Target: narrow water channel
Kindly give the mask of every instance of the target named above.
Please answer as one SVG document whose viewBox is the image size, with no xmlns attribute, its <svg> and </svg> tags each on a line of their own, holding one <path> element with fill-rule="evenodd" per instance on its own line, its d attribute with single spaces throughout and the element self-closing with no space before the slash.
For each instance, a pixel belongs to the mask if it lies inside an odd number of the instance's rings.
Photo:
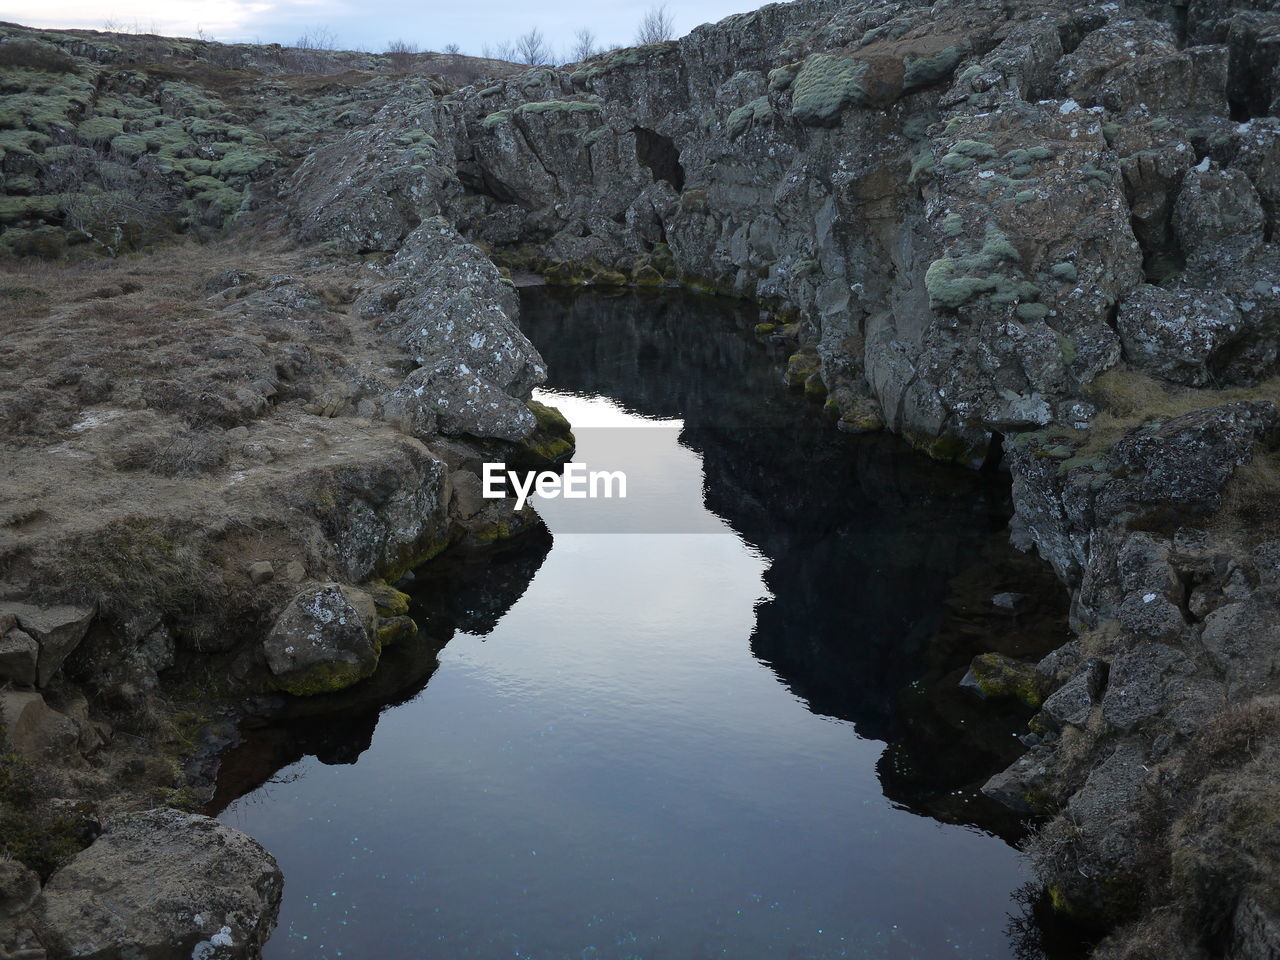
<svg viewBox="0 0 1280 960">
<path fill-rule="evenodd" d="M 823 423 L 810 401 L 779 386 L 777 350 L 753 337 L 754 311 L 732 303 L 678 293 L 573 293 L 537 288 L 525 292 L 523 325 L 551 367 L 545 398 L 576 424 L 580 462 L 629 474 L 625 501 L 546 500 L 538 506 L 550 530 L 473 564 L 442 560 L 421 569 L 412 584 L 419 642 L 391 652 L 365 697 L 343 712 L 251 733 L 226 770 L 280 770 L 242 797 L 222 796 L 223 818 L 263 841 L 286 873 L 284 906 L 267 958 L 641 960 L 1014 957 L 1018 946 L 1007 928 L 1025 873 L 1010 843 L 1018 829 L 976 795 L 976 786 L 1016 754 L 1017 713 L 974 703 L 955 684 L 970 656 L 982 649 L 1061 640 L 1057 593 L 1003 550 L 1007 480 L 932 466 L 888 438 L 845 438 Z M 1025 592 L 1016 619 L 990 605 L 996 590 Z"/>
</svg>

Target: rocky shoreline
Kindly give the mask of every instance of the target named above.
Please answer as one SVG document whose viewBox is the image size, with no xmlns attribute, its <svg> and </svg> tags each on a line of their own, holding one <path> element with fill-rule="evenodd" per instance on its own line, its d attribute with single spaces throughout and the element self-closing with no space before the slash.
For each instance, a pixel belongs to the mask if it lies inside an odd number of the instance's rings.
<svg viewBox="0 0 1280 960">
<path fill-rule="evenodd" d="M 16 106 L 3 125 L 3 247 L 28 256 L 176 229 L 228 238 L 150 255 L 155 264 L 56 274 L 12 266 L 1 292 L 18 325 L 2 369 L 7 484 L 0 541 L 0 616 L 8 739 L 25 765 L 52 752 L 78 773 L 37 789 L 68 851 L 105 832 L 45 883 L 7 862 L 5 947 L 78 957 L 65 904 L 143 824 L 145 799 L 181 800 L 195 717 L 172 705 L 281 689 L 306 696 L 367 677 L 381 648 L 412 630 L 388 581 L 451 544 L 476 549 L 537 521 L 479 499 L 475 465 L 494 449 L 551 462 L 569 451 L 567 424 L 527 399 L 546 371 L 513 322 L 517 299 L 506 269 L 537 272 L 556 283 L 680 285 L 756 299 L 765 311 L 759 334 L 795 341 L 787 373 L 845 431 L 891 430 L 928 455 L 972 467 L 1003 462 L 1013 476 L 1015 543 L 1044 557 L 1071 593 L 1075 639 L 1037 665 L 1010 664 L 1012 691 L 1038 705 L 1025 754 L 986 791 L 1040 822 L 1031 853 L 1055 908 L 1108 933 L 1097 956 L 1270 957 L 1280 950 L 1280 850 L 1276 849 L 1280 568 L 1276 416 L 1280 302 L 1274 232 L 1280 188 L 1280 14 L 1263 3 L 1029 5 L 795 0 L 699 28 L 681 40 L 465 86 L 366 72 L 303 78 L 217 61 L 215 48 L 167 41 L 144 51 L 119 38 L 3 27 L 0 58 Z M 252 854 L 253 895 L 168 936 L 189 950 L 230 928 L 216 955 L 251 955 L 270 927 L 272 869 Z M 117 175 L 169 199 L 164 216 L 105 232 L 53 175 L 87 150 L 98 158 L 86 188 L 101 221 L 122 217 L 99 202 Z M 331 123 L 304 109 L 321 97 L 336 105 Z M 66 796 L 94 797 L 98 812 L 66 808 Z"/>
</svg>

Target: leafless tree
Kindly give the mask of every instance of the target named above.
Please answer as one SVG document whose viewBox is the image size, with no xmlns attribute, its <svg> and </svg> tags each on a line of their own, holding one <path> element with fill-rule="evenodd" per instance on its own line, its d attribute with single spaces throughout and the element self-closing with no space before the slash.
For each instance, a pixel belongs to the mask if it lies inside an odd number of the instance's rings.
<svg viewBox="0 0 1280 960">
<path fill-rule="evenodd" d="M 386 53 L 393 69 L 399 72 L 406 72 L 412 69 L 419 49 L 417 44 L 398 39 L 388 43 Z"/>
<path fill-rule="evenodd" d="M 335 49 L 337 39 L 335 34 L 328 28 L 324 26 L 316 26 L 301 35 L 295 42 L 293 46 L 298 49 L 327 51 Z"/>
<path fill-rule="evenodd" d="M 286 68 L 299 72 L 322 73 L 332 72 L 335 68 L 330 58 L 326 57 L 326 53 L 335 49 L 337 41 L 336 35 L 325 26 L 316 26 L 299 36 L 292 48 L 286 50 L 281 58 Z"/>
<path fill-rule="evenodd" d="M 582 28 L 576 32 L 570 55 L 571 62 L 577 62 L 587 59 L 600 51 L 595 34 L 588 28 Z"/>
<path fill-rule="evenodd" d="M 450 43 L 445 45 L 443 53 L 444 52 L 451 55 L 461 55 L 461 50 L 460 45 L 456 43 Z"/>
<path fill-rule="evenodd" d="M 519 38 L 516 44 L 516 58 L 518 62 L 533 65 L 541 65 L 549 63 L 551 59 L 550 52 L 540 31 L 535 27 Z"/>
<path fill-rule="evenodd" d="M 637 45 L 643 45 L 667 41 L 674 38 L 674 18 L 668 11 L 665 3 L 653 7 L 646 13 L 637 30 L 636 41 Z"/>
<path fill-rule="evenodd" d="M 514 62 L 516 58 L 516 50 L 513 44 L 507 40 L 497 45 L 495 56 L 497 59 L 507 61 Z"/>
</svg>

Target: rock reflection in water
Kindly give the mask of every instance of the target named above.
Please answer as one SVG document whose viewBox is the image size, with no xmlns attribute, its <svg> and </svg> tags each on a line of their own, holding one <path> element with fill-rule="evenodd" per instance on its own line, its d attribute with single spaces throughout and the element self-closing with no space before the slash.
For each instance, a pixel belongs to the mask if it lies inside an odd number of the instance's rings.
<svg viewBox="0 0 1280 960">
<path fill-rule="evenodd" d="M 1022 752 L 1014 736 L 1028 717 L 1017 705 L 981 704 L 956 684 L 974 654 L 993 649 L 1013 655 L 1042 654 L 1067 639 L 1065 594 L 1044 565 L 1007 546 L 1008 494 L 1006 479 L 930 464 L 894 437 L 841 437 L 817 415 L 813 401 L 779 386 L 785 343 L 760 343 L 752 332 L 758 313 L 753 305 L 684 293 L 598 293 L 536 288 L 525 291 L 522 326 L 546 357 L 556 390 L 606 396 L 644 416 L 683 420 L 682 442 L 702 456 L 706 504 L 768 558 L 771 599 L 759 607 L 751 648 L 812 711 L 852 722 L 862 736 L 890 743 L 879 768 L 886 795 L 909 808 L 951 822 L 976 824 L 1012 839 L 1022 831 L 1019 820 L 978 794 L 976 787 Z M 1014 615 L 992 606 L 991 596 L 1007 589 L 1024 594 Z"/>
</svg>

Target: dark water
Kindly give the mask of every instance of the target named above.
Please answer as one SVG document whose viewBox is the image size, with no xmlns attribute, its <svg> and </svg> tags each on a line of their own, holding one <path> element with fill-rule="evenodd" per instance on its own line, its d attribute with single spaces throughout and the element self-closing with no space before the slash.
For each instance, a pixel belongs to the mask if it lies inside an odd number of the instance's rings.
<svg viewBox="0 0 1280 960">
<path fill-rule="evenodd" d="M 419 642 L 390 650 L 379 673 L 324 717 L 296 717 L 257 729 L 227 760 L 215 809 L 275 852 L 286 875 L 285 903 L 267 957 L 439 958 L 643 960 L 1013 957 L 1021 941 L 1008 924 L 1021 910 L 1011 895 L 1027 879 L 1010 844 L 1019 829 L 976 795 L 976 786 L 1019 752 L 1012 734 L 1026 718 L 972 703 L 954 685 L 973 653 L 1062 639 L 1057 594 L 1002 548 L 1007 483 L 1000 478 L 932 467 L 890 440 L 838 436 L 804 399 L 780 388 L 774 351 L 750 335 L 755 313 L 725 302 L 679 294 L 526 292 L 524 326 L 551 368 L 549 396 L 579 427 L 579 461 L 629 473 L 626 501 L 546 500 L 538 506 L 551 530 L 476 563 L 438 562 L 420 570 L 413 587 Z M 993 612 L 990 595 L 1013 588 L 1031 594 L 1017 619 Z"/>
</svg>

